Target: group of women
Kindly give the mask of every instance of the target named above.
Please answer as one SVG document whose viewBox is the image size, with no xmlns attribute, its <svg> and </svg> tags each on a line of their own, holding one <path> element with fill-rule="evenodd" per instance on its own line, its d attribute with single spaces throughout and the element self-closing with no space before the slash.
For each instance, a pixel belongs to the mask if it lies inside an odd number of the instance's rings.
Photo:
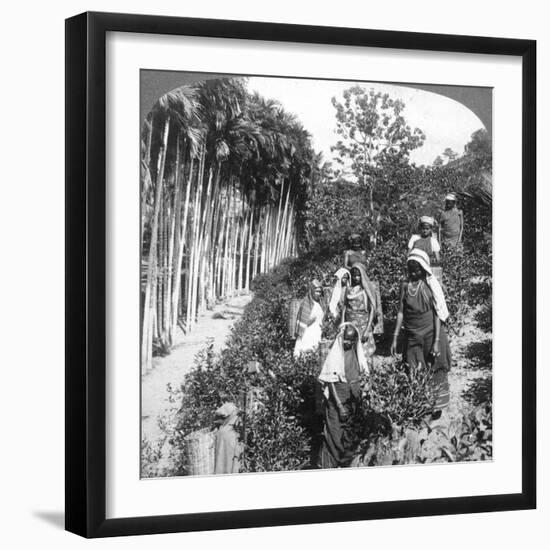
<svg viewBox="0 0 550 550">
<path fill-rule="evenodd" d="M 322 338 L 322 323 L 328 314 L 339 324 L 339 331 L 324 361 L 318 379 L 324 394 L 324 435 L 319 457 L 319 466 L 324 468 L 347 466 L 351 460 L 353 418 L 361 402 L 361 372 L 368 374 L 376 348 L 374 334 L 382 331 L 381 309 L 376 285 L 367 277 L 366 252 L 362 249 L 360 235 L 351 235 L 350 240 L 351 248 L 344 253 L 343 266 L 334 273 L 335 282 L 329 299 L 325 300 L 321 283 L 317 280 L 311 281 L 307 296 L 300 304 L 296 326 L 295 356 L 318 348 Z M 445 326 L 449 315 L 442 286 L 432 272 L 431 261 L 436 255 L 428 234 L 425 230 L 418 238 L 410 240 L 407 261 L 407 278 L 401 284 L 398 312 L 391 348 L 391 354 L 397 354 L 398 340 L 402 340 L 402 356 L 411 377 L 419 369 L 430 369 L 432 382 L 437 398 L 433 419 L 439 418 L 449 402 L 448 372 L 452 362 Z M 422 217 L 419 228 L 430 221 Z"/>
<path fill-rule="evenodd" d="M 296 341 L 294 351 L 295 358 L 304 352 L 316 349 L 321 341 L 322 335 L 322 324 L 327 314 L 331 315 L 339 324 L 350 323 L 354 325 L 358 332 L 362 352 L 368 365 L 375 350 L 375 344 L 373 334 L 379 325 L 378 321 L 379 303 L 375 285 L 368 278 L 366 270 L 366 253 L 361 247 L 361 240 L 359 235 L 351 235 L 351 249 L 346 251 L 344 257 L 344 267 L 338 269 L 334 275 L 335 281 L 327 306 L 324 297 L 322 284 L 316 279 L 310 282 L 307 296 L 301 303 L 298 311 L 296 327 Z"/>
</svg>

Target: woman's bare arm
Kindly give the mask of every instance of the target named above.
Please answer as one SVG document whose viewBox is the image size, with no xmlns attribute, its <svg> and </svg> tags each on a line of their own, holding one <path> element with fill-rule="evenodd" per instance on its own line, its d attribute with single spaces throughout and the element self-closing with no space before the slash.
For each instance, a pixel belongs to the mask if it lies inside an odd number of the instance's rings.
<svg viewBox="0 0 550 550">
<path fill-rule="evenodd" d="M 352 268 L 351 267 L 349 260 L 349 250 L 346 250 L 344 253 L 344 267 L 346 267 L 348 269 Z"/>
<path fill-rule="evenodd" d="M 401 286 L 401 290 L 400 294 L 399 305 L 397 316 L 396 324 L 394 332 L 392 344 L 390 350 L 392 355 L 395 355 L 397 351 L 397 340 L 402 326 L 404 314 L 403 316 L 403 306 L 404 294 L 406 287 L 407 283 L 405 281 Z"/>
<path fill-rule="evenodd" d="M 439 317 L 434 313 L 434 339 L 432 347 L 432 352 L 434 356 L 438 356 L 440 352 L 439 343 L 440 340 L 441 324 Z"/>
</svg>

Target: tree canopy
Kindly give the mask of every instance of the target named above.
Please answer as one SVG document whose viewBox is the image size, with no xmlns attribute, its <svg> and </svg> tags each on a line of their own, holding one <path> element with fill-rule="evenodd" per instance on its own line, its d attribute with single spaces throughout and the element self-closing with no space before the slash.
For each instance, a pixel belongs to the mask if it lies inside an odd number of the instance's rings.
<svg viewBox="0 0 550 550">
<path fill-rule="evenodd" d="M 404 101 L 392 98 L 386 93 L 377 92 L 373 89 L 367 90 L 360 86 L 354 86 L 344 91 L 342 103 L 332 98 L 332 103 L 336 111 L 336 132 L 339 138 L 331 150 L 339 155 L 335 160 L 342 165 L 348 165 L 356 181 L 370 189 L 372 194 L 374 181 L 371 177 L 375 169 L 388 163 L 402 162 L 407 160 L 411 151 L 421 146 L 425 138 L 423 132 L 418 128 L 412 128 L 407 124 L 403 114 L 405 107 Z M 371 200 L 370 208 L 372 213 L 374 207 Z"/>
</svg>

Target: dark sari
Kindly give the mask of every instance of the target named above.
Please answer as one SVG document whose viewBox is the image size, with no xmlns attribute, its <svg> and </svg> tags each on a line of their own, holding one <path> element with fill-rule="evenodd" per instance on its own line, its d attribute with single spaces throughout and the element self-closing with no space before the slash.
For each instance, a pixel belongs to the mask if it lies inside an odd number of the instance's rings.
<svg viewBox="0 0 550 550">
<path fill-rule="evenodd" d="M 403 308 L 405 335 L 403 353 L 403 358 L 413 376 L 415 371 L 423 366 L 430 369 L 432 373 L 432 382 L 437 392 L 436 408 L 441 409 L 447 407 L 449 400 L 449 389 L 448 374 L 451 364 L 451 354 L 444 323 L 440 324 L 439 356 L 435 357 L 431 354 L 435 333 L 435 313 L 431 291 L 423 280 L 415 296 L 408 292 L 408 284 L 404 289 Z"/>
<path fill-rule="evenodd" d="M 329 384 L 329 397 L 325 400 L 324 421 L 324 436 L 319 459 L 321 468 L 335 468 L 349 465 L 353 457 L 353 453 L 357 444 L 357 439 L 353 429 L 355 417 L 360 411 L 361 398 L 360 371 L 355 348 L 344 352 L 344 361 L 346 382 L 335 382 Z M 346 417 L 342 420 L 336 401 L 335 394 L 346 412 Z"/>
</svg>

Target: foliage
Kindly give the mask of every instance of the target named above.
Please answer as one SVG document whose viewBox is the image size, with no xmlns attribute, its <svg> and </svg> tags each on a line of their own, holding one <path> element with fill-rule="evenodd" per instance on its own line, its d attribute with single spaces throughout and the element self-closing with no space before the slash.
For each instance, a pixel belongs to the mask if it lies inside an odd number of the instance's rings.
<svg viewBox="0 0 550 550">
<path fill-rule="evenodd" d="M 400 284 L 405 274 L 406 243 L 421 214 L 437 215 L 444 195 L 452 190 L 461 196 L 465 220 L 463 246 L 443 253 L 443 280 L 451 316 L 450 328 L 458 328 L 471 308 L 485 316 L 485 328 L 490 328 L 492 245 L 491 205 L 472 190 L 482 169 L 488 168 L 485 134 L 476 132 L 464 155 L 455 159 L 452 151 L 445 152 L 449 162 L 441 166 L 417 167 L 407 161 L 407 153 L 423 139 L 404 124 L 401 103 L 360 89 L 348 92 L 343 105 L 336 105 L 342 137 L 361 141 L 370 135 L 368 148 L 362 153 L 342 141 L 339 153 L 354 156 L 358 182 L 332 178 L 329 170 L 316 171 L 314 184 L 309 185 L 303 212 L 304 228 L 303 255 L 284 261 L 270 271 L 256 277 L 251 286 L 254 296 L 229 336 L 224 350 L 217 355 L 210 344 L 195 358 L 195 366 L 176 393 L 181 404 L 178 427 L 170 435 L 175 454 L 175 473 L 185 474 L 184 435 L 214 423 L 214 411 L 226 400 L 242 405 L 251 391 L 256 403 L 241 420 L 240 429 L 246 444 L 243 460 L 243 471 L 291 470 L 312 467 L 320 419 L 315 413 L 315 381 L 320 359 L 315 352 L 295 360 L 292 355 L 293 342 L 287 333 L 287 317 L 290 300 L 303 297 L 312 278 L 321 280 L 327 292 L 333 283 L 332 274 L 341 266 L 347 236 L 354 231 L 361 234 L 366 245 L 374 235 L 374 245 L 367 253 L 367 273 L 379 282 L 385 321 L 392 326 L 396 315 Z M 373 367 L 356 427 L 359 450 L 353 465 L 368 465 L 489 459 L 492 455 L 491 411 L 488 391 L 469 400 L 474 408 L 442 429 L 433 428 L 425 421 L 433 409 L 434 397 L 428 372 L 407 373 L 401 364 L 387 355 L 389 344 L 383 335 L 378 341 L 379 363 Z M 245 372 L 247 361 L 259 361 L 263 372 L 252 379 Z M 328 318 L 323 328 L 324 337 L 331 339 L 337 330 L 333 319 Z M 349 116 L 355 100 L 363 110 L 355 122 Z M 363 185 L 367 172 L 360 173 L 361 161 L 368 161 L 368 185 Z M 397 151 L 382 142 L 396 138 Z M 384 109 L 394 115 L 385 120 Z M 276 145 L 258 142 L 267 149 Z"/>
<path fill-rule="evenodd" d="M 141 458 L 140 463 L 141 477 L 145 478 L 158 477 L 164 475 L 158 465 L 162 455 L 162 448 L 166 438 L 162 438 L 154 444 L 146 439 L 142 439 L 141 444 Z"/>
<path fill-rule="evenodd" d="M 366 189 L 358 184 L 343 180 L 325 181 L 320 182 L 312 191 L 306 204 L 307 210 L 305 221 L 304 245 L 306 249 L 317 254 L 324 254 L 344 249 L 348 244 L 347 239 L 353 232 L 361 235 L 364 243 L 368 243 L 368 227 L 365 223 L 365 213 L 368 208 L 369 197 Z"/>
<path fill-rule="evenodd" d="M 403 113 L 405 105 L 401 100 L 391 98 L 388 94 L 367 90 L 360 86 L 355 86 L 344 91 L 342 104 L 333 98 L 332 103 L 336 110 L 337 133 L 340 138 L 332 149 L 340 154 L 337 161 L 343 164 L 347 161 L 357 181 L 368 187 L 371 185 L 369 181 L 370 170 L 382 162 L 395 161 L 407 157 L 410 151 L 422 145 L 425 137 L 419 128 L 411 129 L 406 123 Z"/>
<path fill-rule="evenodd" d="M 236 291 L 248 290 L 250 282 L 258 271 L 266 271 L 282 259 L 296 253 L 306 196 L 318 171 L 319 156 L 314 152 L 309 134 L 295 116 L 285 110 L 281 104 L 249 92 L 244 78 L 215 78 L 183 86 L 162 95 L 146 118 L 141 135 L 141 180 L 142 332 L 142 367 L 145 372 L 151 367 L 153 354 L 164 355 L 170 351 L 178 323 L 188 331 L 195 322 L 200 312 L 211 303 Z"/>
<path fill-rule="evenodd" d="M 394 424 L 390 433 L 373 433 L 362 444 L 360 451 L 352 462 L 352 466 L 373 466 L 418 463 L 481 461 L 492 459 L 492 407 L 490 401 L 450 421 L 430 425 L 427 421 L 422 425 L 411 427 Z"/>
<path fill-rule="evenodd" d="M 253 284 L 254 298 L 235 325 L 224 350 L 217 356 L 210 345 L 196 357 L 194 370 L 187 376 L 179 391 L 181 400 L 180 421 L 171 441 L 175 449 L 175 473 L 185 475 L 185 465 L 183 461 L 184 435 L 214 423 L 214 410 L 227 400 L 242 404 L 244 392 L 255 388 L 257 405 L 246 417 L 247 441 L 244 464 L 244 471 L 291 470 L 312 467 L 315 441 L 319 430 L 319 418 L 315 416 L 315 377 L 319 367 L 317 354 L 308 354 L 295 361 L 292 355 L 293 342 L 287 335 L 288 304 L 292 298 L 303 296 L 311 277 L 319 277 L 328 285 L 330 276 L 341 263 L 341 254 L 318 259 L 313 255 L 305 255 L 298 259 L 285 261 L 269 273 L 258 276 Z M 422 430 L 422 422 L 432 409 L 434 400 L 428 373 L 422 372 L 410 377 L 400 363 L 391 358 L 381 357 L 381 363 L 373 367 L 357 431 L 363 454 L 370 453 L 367 463 L 380 464 L 373 456 L 373 448 L 382 457 L 381 448 L 393 449 L 392 460 L 403 460 L 404 436 L 411 446 L 411 432 Z M 392 241 L 378 246 L 368 258 L 369 273 L 380 281 L 385 315 L 391 319 L 395 316 L 399 280 L 403 277 L 403 250 Z M 245 374 L 246 363 L 252 360 L 260 361 L 264 373 L 251 381 Z M 448 460 L 447 451 L 456 459 L 466 452 L 449 444 L 452 437 L 444 444 L 445 451 L 437 451 L 437 460 Z M 334 336 L 336 328 L 330 320 L 324 326 L 325 336 Z M 379 353 L 383 354 L 386 347 L 383 339 L 378 342 Z M 431 450 L 428 460 L 436 460 Z"/>
<path fill-rule="evenodd" d="M 464 157 L 467 161 L 468 169 L 472 175 L 484 172 L 492 173 L 492 145 L 490 137 L 485 129 L 480 129 L 472 134 L 470 142 L 465 146 Z"/>
<path fill-rule="evenodd" d="M 368 410 L 377 413 L 386 415 L 391 423 L 406 427 L 418 425 L 427 414 L 431 413 L 434 407 L 436 396 L 430 381 L 432 375 L 428 369 L 421 369 L 414 373 L 408 372 L 402 363 L 392 358 L 385 361 L 377 367 L 372 369 L 369 384 Z"/>
<path fill-rule="evenodd" d="M 375 195 L 378 188 L 388 182 L 383 178 L 378 177 L 381 167 L 408 165 L 409 152 L 421 146 L 425 138 L 423 132 L 418 128 L 413 129 L 407 124 L 403 114 L 405 107 L 404 102 L 372 89 L 368 90 L 360 86 L 354 86 L 344 91 L 342 104 L 333 98 L 332 103 L 336 110 L 336 132 L 339 138 L 335 145 L 331 148 L 332 152 L 337 152 L 336 162 L 351 170 L 352 179 L 366 190 L 368 194 L 367 212 L 370 231 L 377 233 L 381 219 L 376 210 L 381 204 Z"/>
<path fill-rule="evenodd" d="M 257 407 L 247 416 L 247 442 L 245 456 L 245 471 L 276 471 L 301 469 L 310 467 L 313 418 L 314 386 L 314 377 L 318 369 L 318 359 L 316 354 L 311 354 L 301 357 L 299 361 L 294 361 L 289 351 L 268 357 L 266 366 L 272 374 L 259 382 Z"/>
</svg>

